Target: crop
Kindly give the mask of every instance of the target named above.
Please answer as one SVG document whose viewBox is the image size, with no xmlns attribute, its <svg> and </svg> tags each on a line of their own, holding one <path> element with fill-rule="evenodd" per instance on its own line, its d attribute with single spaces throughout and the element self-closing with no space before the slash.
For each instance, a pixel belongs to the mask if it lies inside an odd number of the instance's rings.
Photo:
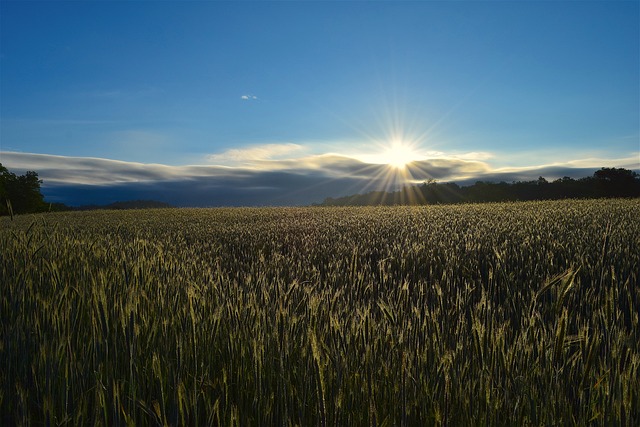
<svg viewBox="0 0 640 427">
<path fill-rule="evenodd" d="M 193 209 L 53 213 L 0 219 L 0 424 L 97 425 L 465 425 L 640 424 L 640 284 L 640 199 L 628 200 L 562 201 L 419 207 Z"/>
</svg>

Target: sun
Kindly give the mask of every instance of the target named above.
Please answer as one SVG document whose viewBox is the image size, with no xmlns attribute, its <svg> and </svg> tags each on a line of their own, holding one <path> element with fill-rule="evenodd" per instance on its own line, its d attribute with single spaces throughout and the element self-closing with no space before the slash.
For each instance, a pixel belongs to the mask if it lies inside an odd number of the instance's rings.
<svg viewBox="0 0 640 427">
<path fill-rule="evenodd" d="M 406 168 L 407 164 L 417 160 L 418 154 L 414 151 L 410 145 L 400 141 L 393 141 L 387 149 L 382 154 L 382 159 L 385 164 L 401 170 Z"/>
</svg>

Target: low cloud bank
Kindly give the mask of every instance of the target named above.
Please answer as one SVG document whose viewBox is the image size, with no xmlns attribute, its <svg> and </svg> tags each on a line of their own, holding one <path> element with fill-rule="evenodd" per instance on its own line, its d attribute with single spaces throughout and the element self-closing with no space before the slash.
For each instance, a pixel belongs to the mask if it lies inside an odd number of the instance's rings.
<svg viewBox="0 0 640 427">
<path fill-rule="evenodd" d="M 638 156 L 614 160 L 596 159 L 580 160 L 563 164 L 522 168 L 496 169 L 483 161 L 441 157 L 413 162 L 404 171 L 385 165 L 369 163 L 338 154 L 315 155 L 293 159 L 261 159 L 259 155 L 251 159 L 251 164 L 233 167 L 212 165 L 198 166 L 174 166 L 136 163 L 97 158 L 87 158 L 11 152 L 1 152 L 0 162 L 11 171 L 21 174 L 28 170 L 35 170 L 43 180 L 42 191 L 47 201 L 63 203 L 74 206 L 89 204 L 106 204 L 121 200 L 152 199 L 180 206 L 260 206 L 305 205 L 321 201 L 328 197 L 338 197 L 374 190 L 394 190 L 407 183 L 417 183 L 432 179 L 442 182 L 454 181 L 462 185 L 479 181 L 504 181 L 508 182 L 534 180 L 541 176 L 551 180 L 566 176 L 577 178 L 592 175 L 599 167 L 620 167 L 640 171 Z M 286 146 L 289 150 L 296 151 L 296 146 Z"/>
</svg>

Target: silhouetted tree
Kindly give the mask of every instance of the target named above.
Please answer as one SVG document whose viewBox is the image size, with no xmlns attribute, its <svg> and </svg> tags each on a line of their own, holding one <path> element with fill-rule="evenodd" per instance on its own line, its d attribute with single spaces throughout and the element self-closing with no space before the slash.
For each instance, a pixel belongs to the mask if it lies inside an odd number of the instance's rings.
<svg viewBox="0 0 640 427">
<path fill-rule="evenodd" d="M 12 212 L 16 214 L 35 212 L 40 212 L 46 210 L 46 205 L 40 190 L 40 185 L 42 182 L 38 177 L 37 172 L 29 171 L 24 175 L 18 176 L 10 171 L 0 163 L 0 215 L 7 215 Z"/>
<path fill-rule="evenodd" d="M 599 193 L 598 196 L 605 197 L 629 197 L 637 193 L 640 186 L 640 175 L 633 171 L 621 168 L 602 168 L 594 173 L 594 178 L 596 182 L 596 189 Z"/>
</svg>

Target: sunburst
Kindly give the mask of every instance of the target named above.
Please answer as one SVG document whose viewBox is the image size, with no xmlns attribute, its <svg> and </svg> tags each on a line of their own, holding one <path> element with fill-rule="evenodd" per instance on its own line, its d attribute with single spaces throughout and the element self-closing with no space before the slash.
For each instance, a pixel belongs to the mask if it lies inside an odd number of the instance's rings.
<svg viewBox="0 0 640 427">
<path fill-rule="evenodd" d="M 381 155 L 382 162 L 399 170 L 404 170 L 409 163 L 419 160 L 420 156 L 410 145 L 401 141 L 392 141 L 390 145 Z"/>
</svg>

